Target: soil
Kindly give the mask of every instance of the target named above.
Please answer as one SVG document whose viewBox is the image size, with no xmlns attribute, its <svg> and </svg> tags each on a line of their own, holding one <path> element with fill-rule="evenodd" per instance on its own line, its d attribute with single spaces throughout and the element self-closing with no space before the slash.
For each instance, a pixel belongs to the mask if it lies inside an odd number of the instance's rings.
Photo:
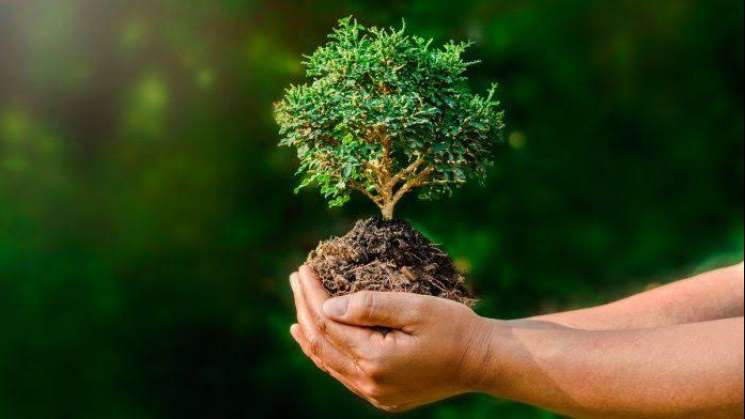
<svg viewBox="0 0 745 419">
<path fill-rule="evenodd" d="M 320 244 L 309 256 L 307 262 L 319 276 L 328 292 L 335 297 L 365 290 L 378 291 L 404 292 L 435 296 L 449 299 L 471 306 L 475 303 L 474 295 L 465 287 L 465 278 L 456 268 L 451 258 L 442 250 L 428 240 L 407 222 L 403 220 L 386 221 L 376 217 L 358 221 L 353 229 L 343 237 L 333 238 Z"/>
</svg>

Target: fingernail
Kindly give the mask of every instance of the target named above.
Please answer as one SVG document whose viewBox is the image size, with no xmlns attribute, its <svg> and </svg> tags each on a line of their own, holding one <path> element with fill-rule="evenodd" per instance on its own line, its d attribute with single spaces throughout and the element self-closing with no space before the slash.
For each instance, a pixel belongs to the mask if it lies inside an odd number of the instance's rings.
<svg viewBox="0 0 745 419">
<path fill-rule="evenodd" d="M 300 344 L 301 342 L 300 338 L 299 337 L 299 326 L 297 325 L 293 325 L 290 329 L 290 334 L 292 338 L 296 343 Z"/>
<path fill-rule="evenodd" d="M 347 311 L 349 299 L 346 297 L 339 297 L 328 300 L 324 303 L 323 310 L 328 316 L 338 318 L 344 316 Z"/>
</svg>

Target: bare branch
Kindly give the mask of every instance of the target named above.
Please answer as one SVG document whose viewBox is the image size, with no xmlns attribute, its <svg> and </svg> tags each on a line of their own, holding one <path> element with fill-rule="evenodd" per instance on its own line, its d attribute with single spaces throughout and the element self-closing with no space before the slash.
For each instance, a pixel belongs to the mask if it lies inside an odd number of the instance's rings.
<svg viewBox="0 0 745 419">
<path fill-rule="evenodd" d="M 379 190 L 379 186 L 385 184 L 382 171 L 379 166 L 381 165 L 375 160 L 370 162 L 365 162 L 364 166 L 366 171 L 370 173 L 368 174 L 366 173 L 371 184 L 374 184 Z"/>
<path fill-rule="evenodd" d="M 390 177 L 392 169 L 392 158 L 391 143 L 391 139 L 384 131 L 384 126 L 378 125 L 376 130 L 382 143 L 383 151 L 382 162 L 382 166 L 383 172 L 386 178 Z"/>
<path fill-rule="evenodd" d="M 408 178 L 408 176 L 416 172 L 425 162 L 424 157 L 420 157 L 413 162 L 406 168 L 401 171 L 393 177 L 390 181 L 390 187 L 394 187 L 400 182 Z"/>
<path fill-rule="evenodd" d="M 378 195 L 375 195 L 368 190 L 362 186 L 354 182 L 353 181 L 350 185 L 353 189 L 358 191 L 362 193 L 374 202 L 377 206 L 382 206 L 384 202 L 383 201 L 382 197 Z"/>
<path fill-rule="evenodd" d="M 426 168 L 413 178 L 409 180 L 396 192 L 391 201 L 394 205 L 407 193 L 413 189 L 421 186 L 425 185 L 428 178 L 434 171 L 434 167 L 430 166 Z"/>
<path fill-rule="evenodd" d="M 443 185 L 460 184 L 464 184 L 467 182 L 464 180 L 431 180 L 426 182 L 421 186 L 430 185 Z"/>
</svg>

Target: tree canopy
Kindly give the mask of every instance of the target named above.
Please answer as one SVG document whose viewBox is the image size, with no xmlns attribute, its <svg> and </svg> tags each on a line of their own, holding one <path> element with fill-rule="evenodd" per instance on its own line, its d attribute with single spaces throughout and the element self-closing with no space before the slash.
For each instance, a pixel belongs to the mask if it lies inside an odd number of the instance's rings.
<svg viewBox="0 0 745 419">
<path fill-rule="evenodd" d="M 477 61 L 467 61 L 462 57 L 471 43 L 451 41 L 440 48 L 432 48 L 433 40 L 407 34 L 405 21 L 400 29 L 365 28 L 351 16 L 340 21 L 327 44 L 317 49 L 304 63 L 309 83 L 289 87 L 283 99 L 275 105 L 275 117 L 280 127 L 281 145 L 296 147 L 300 163 L 298 174 L 303 178 L 297 190 L 311 186 L 318 187 L 333 207 L 346 204 L 353 190 L 363 193 L 379 207 L 387 220 L 393 218 L 395 206 L 406 193 L 418 188 L 424 200 L 451 194 L 453 189 L 472 179 L 483 182 L 495 147 L 499 142 L 504 124 L 500 102 L 495 98 L 496 84 L 483 96 L 470 92 L 465 73 Z"/>
</svg>

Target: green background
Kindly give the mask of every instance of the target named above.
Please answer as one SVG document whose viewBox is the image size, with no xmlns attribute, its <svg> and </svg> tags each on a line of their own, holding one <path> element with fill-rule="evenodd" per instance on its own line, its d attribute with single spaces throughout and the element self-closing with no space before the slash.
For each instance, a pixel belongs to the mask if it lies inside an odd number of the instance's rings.
<svg viewBox="0 0 745 419">
<path fill-rule="evenodd" d="M 294 313 L 286 278 L 318 240 L 347 231 L 356 218 L 372 214 L 375 206 L 358 197 L 344 210 L 328 210 L 317 192 L 292 193 L 296 160 L 290 149 L 279 149 L 271 109 L 289 83 L 302 80 L 301 56 L 319 46 L 337 19 L 353 13 L 366 25 L 398 25 L 404 16 L 413 32 L 443 41 L 469 38 L 477 42 L 468 57 L 484 61 L 470 72 L 474 89 L 499 80 L 509 128 L 486 187 L 469 186 L 448 200 L 431 203 L 406 200 L 399 213 L 451 252 L 483 299 L 480 313 L 507 318 L 598 303 L 743 257 L 743 2 L 739 0 L 458 0 L 270 0 L 116 1 L 84 0 L 0 0 L 0 417 L 11 419 L 62 418 L 382 418 L 316 369 L 302 356 L 287 334 Z M 471 396 L 401 416 L 405 418 L 549 418 L 554 416 L 525 406 Z"/>
</svg>

